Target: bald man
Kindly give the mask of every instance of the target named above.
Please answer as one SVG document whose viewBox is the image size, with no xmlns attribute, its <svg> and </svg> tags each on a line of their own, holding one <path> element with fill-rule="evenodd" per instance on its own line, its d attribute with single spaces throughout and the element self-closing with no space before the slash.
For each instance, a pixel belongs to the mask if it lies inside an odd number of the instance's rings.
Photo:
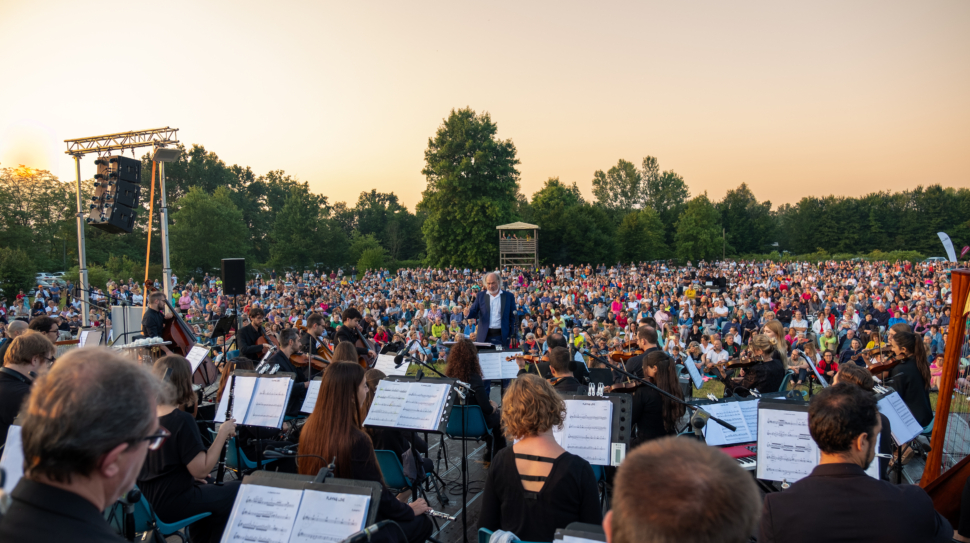
<svg viewBox="0 0 970 543">
<path fill-rule="evenodd" d="M 5 354 L 9 346 L 15 338 L 23 334 L 28 329 L 28 325 L 26 322 L 19 320 L 13 320 L 7 327 L 7 338 L 0 346 L 0 366 L 2 364 Z"/>
</svg>

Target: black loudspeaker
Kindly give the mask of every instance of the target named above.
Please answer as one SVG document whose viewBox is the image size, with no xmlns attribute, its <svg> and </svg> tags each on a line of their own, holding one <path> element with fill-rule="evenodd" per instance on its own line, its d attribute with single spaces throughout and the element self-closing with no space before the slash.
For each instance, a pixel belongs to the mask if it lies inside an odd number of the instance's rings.
<svg viewBox="0 0 970 543">
<path fill-rule="evenodd" d="M 141 163 L 139 160 L 122 156 L 113 156 L 108 158 L 109 166 L 109 178 L 111 178 L 132 183 L 141 183 Z"/>
<path fill-rule="evenodd" d="M 227 295 L 240 295 L 245 294 L 245 259 L 241 258 L 233 258 L 231 259 L 222 259 L 222 269 L 223 293 Z"/>
<path fill-rule="evenodd" d="M 99 209 L 93 210 L 88 220 L 91 225 L 95 227 L 110 233 L 131 233 L 133 228 L 135 217 L 133 210 L 120 204 L 108 202 Z"/>
</svg>

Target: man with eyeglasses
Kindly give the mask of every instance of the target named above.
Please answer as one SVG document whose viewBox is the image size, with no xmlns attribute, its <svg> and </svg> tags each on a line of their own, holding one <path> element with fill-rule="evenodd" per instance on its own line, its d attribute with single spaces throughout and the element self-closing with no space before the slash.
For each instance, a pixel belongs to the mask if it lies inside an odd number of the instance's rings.
<svg viewBox="0 0 970 543">
<path fill-rule="evenodd" d="M 21 433 L 26 472 L 11 493 L 12 505 L 0 522 L 0 540 L 5 543 L 120 542 L 124 541 L 104 519 L 102 512 L 133 486 L 149 449 L 160 446 L 166 436 L 156 420 L 156 401 L 162 385 L 144 367 L 132 363 L 105 348 L 78 348 L 67 354 L 45 375 L 39 376 L 24 411 Z"/>
<path fill-rule="evenodd" d="M 41 317 L 36 317 L 31 320 L 28 327 L 31 330 L 44 334 L 47 339 L 52 343 L 56 341 L 59 335 L 59 327 L 57 321 L 53 318 L 45 316 L 39 316 Z"/>
<path fill-rule="evenodd" d="M 45 372 L 53 360 L 54 345 L 42 334 L 29 330 L 14 339 L 5 353 L 3 365 L 0 369 L 0 444 L 5 443 L 9 428 L 18 414 L 25 399 L 29 394 L 34 380 Z"/>
</svg>

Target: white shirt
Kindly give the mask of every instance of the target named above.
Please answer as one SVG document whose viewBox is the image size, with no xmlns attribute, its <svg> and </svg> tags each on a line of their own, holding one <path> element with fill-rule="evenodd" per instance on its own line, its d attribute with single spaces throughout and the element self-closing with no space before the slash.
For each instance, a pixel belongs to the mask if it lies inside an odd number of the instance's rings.
<svg viewBox="0 0 970 543">
<path fill-rule="evenodd" d="M 729 359 L 729 356 L 727 351 L 723 349 L 719 352 L 717 352 L 712 348 L 707 354 L 708 361 L 712 363 L 717 363 L 725 361 Z"/>
<path fill-rule="evenodd" d="M 490 316 L 489 329 L 501 329 L 501 295 L 502 291 L 500 290 L 497 295 L 493 296 L 490 292 L 486 291 L 486 293 L 490 298 Z"/>
</svg>

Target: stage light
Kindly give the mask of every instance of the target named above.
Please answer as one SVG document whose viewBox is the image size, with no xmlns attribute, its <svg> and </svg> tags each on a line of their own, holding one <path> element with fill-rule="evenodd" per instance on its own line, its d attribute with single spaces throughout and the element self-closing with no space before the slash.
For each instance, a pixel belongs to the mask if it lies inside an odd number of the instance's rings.
<svg viewBox="0 0 970 543">
<path fill-rule="evenodd" d="M 178 148 L 169 148 L 159 147 L 154 150 L 153 159 L 154 162 L 172 162 L 177 161 L 180 156 L 181 152 Z"/>
</svg>

